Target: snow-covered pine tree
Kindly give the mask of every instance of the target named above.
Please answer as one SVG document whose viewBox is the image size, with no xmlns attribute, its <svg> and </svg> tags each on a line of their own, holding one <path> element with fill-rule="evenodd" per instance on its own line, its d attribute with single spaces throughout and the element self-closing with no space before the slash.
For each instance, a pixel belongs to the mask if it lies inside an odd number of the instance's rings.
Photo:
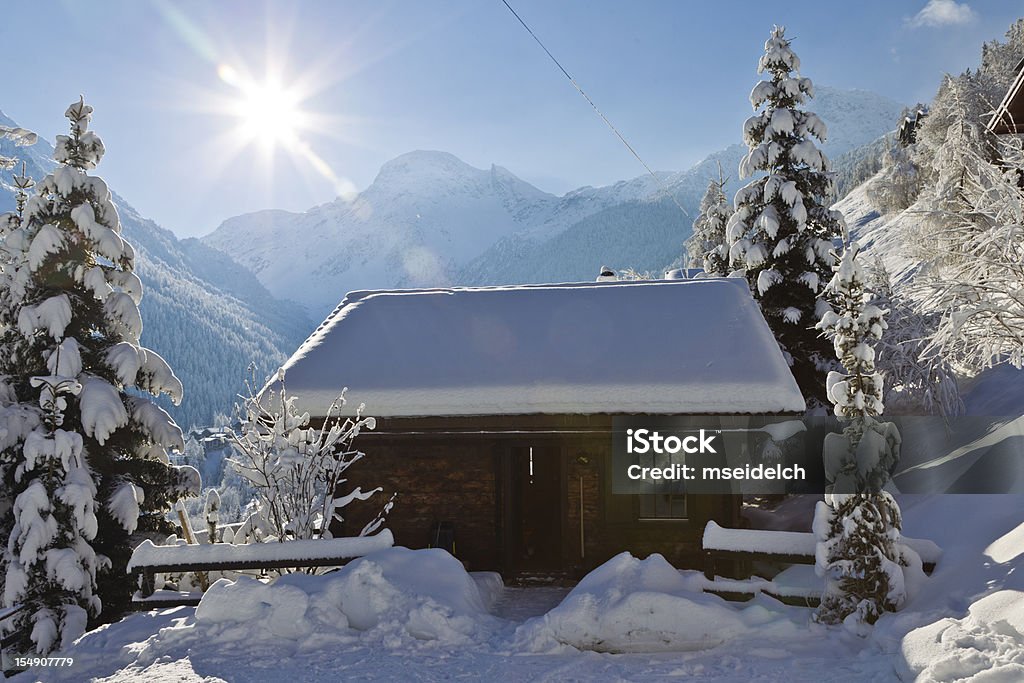
<svg viewBox="0 0 1024 683">
<path fill-rule="evenodd" d="M 816 114 L 799 108 L 813 93 L 812 81 L 799 75 L 800 63 L 784 34 L 783 26 L 772 30 L 757 70 L 770 76 L 753 87 L 749 100 L 754 108 L 765 107 L 744 123 L 744 139 L 749 149 L 739 168 L 741 178 L 765 173 L 735 193 L 736 210 L 727 227 L 731 262 L 740 264 L 772 330 L 790 360 L 794 376 L 810 405 L 825 403 L 822 368 L 831 363 L 828 346 L 813 329 L 820 315 L 818 304 L 821 286 L 831 275 L 833 241 L 843 231 L 843 215 L 828 208 L 834 184 L 828 160 L 813 141 L 826 139 L 826 126 Z"/>
<path fill-rule="evenodd" d="M 89 130 L 92 108 L 79 99 L 66 110 L 72 133 L 57 137 L 54 156 L 60 166 L 38 183 L 17 226 L 3 242 L 14 264 L 8 292 L 15 325 L 5 330 L 4 382 L 0 394 L 6 402 L 4 456 L 14 462 L 14 526 L 4 552 L 5 586 L 4 605 L 26 604 L 18 618 L 32 635 L 21 648 L 42 654 L 67 644 L 86 627 L 85 615 L 116 619 L 135 591 L 125 572 L 133 532 L 160 526 L 168 502 L 197 488 L 198 472 L 170 466 L 166 450 L 183 447 L 181 432 L 164 410 L 143 395 L 167 393 L 175 402 L 181 399 L 182 386 L 162 357 L 139 345 L 141 284 L 134 272 L 134 250 L 121 236 L 118 216 L 104 181 L 86 173 L 97 165 L 105 151 L 99 137 Z"/>
<path fill-rule="evenodd" d="M 818 537 L 817 569 L 827 582 L 816 618 L 823 623 L 845 622 L 853 627 L 874 623 L 883 612 L 900 608 L 906 597 L 902 564 L 908 563 L 900 543 L 901 515 L 893 496 L 883 490 L 899 457 L 900 436 L 894 425 L 876 420 L 882 412 L 883 377 L 875 370 L 873 344 L 881 338 L 886 327 L 884 312 L 870 301 L 865 273 L 857 259 L 859 246 L 855 241 L 847 246 L 825 291 L 832 304 L 817 326 L 832 341 L 837 356 L 847 373 L 829 372 L 826 389 L 836 415 L 845 422 L 843 434 L 829 434 L 823 446 L 824 473 L 831 483 L 824 502 L 819 502 L 813 527 Z"/>
<path fill-rule="evenodd" d="M 711 180 L 700 205 L 699 214 L 693 225 L 693 232 L 686 245 L 692 263 L 701 265 L 706 273 L 712 276 L 725 276 L 731 271 L 728 255 L 730 250 L 726 240 L 726 226 L 733 211 L 724 193 L 725 181 L 720 174 L 718 180 Z"/>
</svg>

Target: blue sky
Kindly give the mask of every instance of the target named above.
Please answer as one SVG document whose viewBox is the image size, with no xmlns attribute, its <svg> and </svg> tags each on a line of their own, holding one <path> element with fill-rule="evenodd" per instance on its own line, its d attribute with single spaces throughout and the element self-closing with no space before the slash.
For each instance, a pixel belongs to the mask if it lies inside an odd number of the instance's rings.
<svg viewBox="0 0 1024 683">
<path fill-rule="evenodd" d="M 22 70 L 11 70 L 0 107 L 15 120 L 49 138 L 64 131 L 63 110 L 81 92 L 96 109 L 94 124 L 109 152 L 97 172 L 142 213 L 182 236 L 204 235 L 229 216 L 270 207 L 299 211 L 333 199 L 343 187 L 366 188 L 384 161 L 414 149 L 444 149 L 481 168 L 496 162 L 547 191 L 558 193 L 583 185 L 603 185 L 644 172 L 498 0 L 308 1 L 303 2 L 106 0 L 92 4 L 70 0 L 40 0 L 5 8 L 4 51 Z M 756 63 L 772 23 L 784 24 L 803 65 L 803 75 L 829 86 L 868 89 L 906 103 L 930 99 L 943 73 L 977 66 L 982 41 L 1000 37 L 1024 8 L 1024 2 L 929 0 L 909 2 L 741 2 L 508 0 L 654 169 L 680 170 L 740 138 L 740 126 L 749 113 L 746 97 L 757 79 Z M 225 67 L 260 83 L 269 67 L 286 86 L 300 83 L 307 123 L 287 144 L 240 143 L 240 117 L 231 111 L 242 95 L 223 75 Z M 308 152 L 294 154 L 296 137 Z"/>
</svg>

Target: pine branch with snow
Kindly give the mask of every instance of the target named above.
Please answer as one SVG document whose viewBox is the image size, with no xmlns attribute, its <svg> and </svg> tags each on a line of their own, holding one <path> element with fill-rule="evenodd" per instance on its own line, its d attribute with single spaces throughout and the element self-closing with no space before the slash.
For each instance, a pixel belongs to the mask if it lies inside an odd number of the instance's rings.
<svg viewBox="0 0 1024 683">
<path fill-rule="evenodd" d="M 809 403 L 824 402 L 820 366 L 828 362 L 829 352 L 812 328 L 819 317 L 820 289 L 830 274 L 832 242 L 845 231 L 842 215 L 828 208 L 834 185 L 829 162 L 813 140 L 824 142 L 828 130 L 819 117 L 801 107 L 814 94 L 811 80 L 799 75 L 800 63 L 781 27 L 774 27 L 758 66 L 759 73 L 768 73 L 769 79 L 758 82 L 751 92 L 750 101 L 755 110 L 761 109 L 744 123 L 744 140 L 749 149 L 739 168 L 741 178 L 764 173 L 735 194 L 735 212 L 727 224 L 730 263 L 739 264 L 775 336 L 792 361 L 794 375 Z"/>
</svg>

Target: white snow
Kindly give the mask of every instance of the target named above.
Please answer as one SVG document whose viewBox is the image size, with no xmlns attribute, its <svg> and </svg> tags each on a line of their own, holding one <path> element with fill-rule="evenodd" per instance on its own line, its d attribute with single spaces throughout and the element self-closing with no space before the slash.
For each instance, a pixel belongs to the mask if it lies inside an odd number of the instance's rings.
<svg viewBox="0 0 1024 683">
<path fill-rule="evenodd" d="M 925 683 L 953 683 L 957 681 L 1013 682 L 1024 680 L 1024 591 L 1004 590 L 987 596 L 971 605 L 966 616 L 960 619 L 948 617 L 911 631 L 903 640 L 897 665 L 897 671 L 903 680 Z"/>
<path fill-rule="evenodd" d="M 702 542 L 704 548 L 718 550 L 803 555 L 813 557 L 816 551 L 816 539 L 814 533 L 785 531 L 723 528 L 712 520 L 706 524 Z M 942 556 L 942 549 L 933 540 L 902 537 L 900 541 L 919 554 L 923 562 L 939 562 Z"/>
<path fill-rule="evenodd" d="M 545 615 L 526 622 L 516 632 L 517 646 L 528 651 L 540 652 L 555 651 L 566 645 L 582 650 L 605 652 L 645 652 L 698 650 L 712 648 L 748 629 L 743 614 L 717 597 L 702 594 L 694 577 L 684 577 L 658 553 L 641 560 L 622 552 L 587 575 L 558 606 Z"/>
<path fill-rule="evenodd" d="M 136 547 L 127 566 L 128 571 L 147 566 L 186 566 L 197 563 L 265 561 L 339 559 L 359 557 L 392 546 L 394 541 L 391 532 L 386 529 L 372 536 L 259 543 L 236 545 L 224 543 L 196 545 L 180 545 L 168 546 L 156 545 L 147 539 Z"/>
<path fill-rule="evenodd" d="M 90 376 L 83 379 L 80 397 L 81 420 L 85 434 L 94 437 L 101 446 L 118 429 L 128 424 L 128 413 L 116 388 L 101 377 Z"/>
<path fill-rule="evenodd" d="M 113 518 L 129 533 L 133 533 L 137 527 L 140 505 L 144 500 L 144 491 L 129 481 L 123 481 L 110 497 L 107 506 Z"/>
<path fill-rule="evenodd" d="M 298 574 L 286 575 L 267 584 L 244 576 L 235 581 L 218 580 L 204 595 L 196 611 L 197 626 L 215 639 L 241 627 L 255 640 L 269 638 L 323 642 L 332 636 L 344 636 L 348 630 L 388 632 L 398 637 L 405 635 L 421 640 L 437 640 L 459 644 L 481 634 L 481 628 L 493 623 L 476 582 L 450 554 L 438 549 L 413 550 L 398 547 L 381 550 L 350 563 L 336 572 L 320 577 Z"/>
<path fill-rule="evenodd" d="M 285 364 L 288 392 L 297 398 L 297 410 L 323 416 L 344 387 L 348 387 L 347 414 L 365 403 L 365 413 L 379 417 L 496 414 L 626 413 L 673 414 L 766 413 L 803 410 L 804 400 L 745 282 L 736 278 L 672 281 L 644 281 L 488 288 L 465 288 L 351 293 Z"/>
</svg>

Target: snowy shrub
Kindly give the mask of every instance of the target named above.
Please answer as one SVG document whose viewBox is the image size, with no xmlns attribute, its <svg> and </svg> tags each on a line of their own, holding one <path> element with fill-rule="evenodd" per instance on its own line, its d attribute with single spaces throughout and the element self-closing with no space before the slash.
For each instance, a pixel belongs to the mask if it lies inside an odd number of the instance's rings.
<svg viewBox="0 0 1024 683">
<path fill-rule="evenodd" d="M 259 508 L 240 531 L 280 541 L 294 539 L 331 538 L 330 523 L 343 520 L 341 510 L 352 501 L 369 499 L 381 488 L 363 492 L 360 486 L 339 496 L 347 468 L 365 456 L 353 448 L 353 442 L 362 429 L 374 429 L 375 418 L 362 416 L 360 407 L 355 418 L 342 418 L 340 412 L 345 402 L 344 391 L 330 408 L 321 427 L 311 426 L 309 413 L 296 413 L 294 397 L 287 394 L 285 374 L 281 369 L 274 384 L 270 384 L 261 392 L 257 392 L 254 375 L 247 383 L 249 390 L 237 409 L 241 427 L 228 433 L 236 454 L 229 464 L 255 487 Z M 358 534 L 363 537 L 378 530 L 391 506 L 390 501 L 378 516 Z"/>
<path fill-rule="evenodd" d="M 784 34 L 784 27 L 774 27 L 757 70 L 771 77 L 756 84 L 749 97 L 754 109 L 764 108 L 746 121 L 742 132 L 749 151 L 740 164 L 740 177 L 760 176 L 735 193 L 735 210 L 726 227 L 730 262 L 744 273 L 768 323 L 791 363 L 795 379 L 811 406 L 827 401 L 821 388 L 822 366 L 830 361 L 827 347 L 812 329 L 819 315 L 820 285 L 826 282 L 832 262 L 832 241 L 844 231 L 842 215 L 828 208 L 833 190 L 833 177 L 828 159 L 813 142 L 826 140 L 826 125 L 817 115 L 799 107 L 814 93 L 810 79 L 799 76 L 800 63 Z"/>
<path fill-rule="evenodd" d="M 922 188 L 922 178 L 907 149 L 894 141 L 883 157 L 881 171 L 867 188 L 868 194 L 875 206 L 884 214 L 897 213 L 906 209 L 915 202 Z"/>
<path fill-rule="evenodd" d="M 1017 20 L 1006 34 L 1006 42 L 994 41 L 984 44 L 980 68 L 944 78 L 917 133 L 917 141 L 908 151 L 922 189 L 910 211 L 917 217 L 905 238 L 907 253 L 923 264 L 910 290 L 922 313 L 939 312 L 939 320 L 922 353 L 928 359 L 940 358 L 972 373 L 1000 363 L 1024 366 L 1024 306 L 1020 295 L 1024 282 L 1024 193 L 1021 188 L 1024 153 L 1020 136 L 993 135 L 985 125 L 1018 73 L 1017 65 L 1024 48 L 1024 20 Z"/>
<path fill-rule="evenodd" d="M 1020 137 L 993 137 L 979 122 L 959 119 L 949 125 L 945 142 L 936 150 L 935 163 L 939 166 L 935 185 L 918 205 L 925 217 L 922 227 L 929 234 L 916 251 L 926 266 L 916 284 L 922 305 L 943 314 L 923 355 L 950 358 L 974 372 L 1002 362 L 1024 367 L 1024 302 L 1019 295 L 1024 288 L 1024 191 L 1021 186 L 1024 151 Z M 956 93 L 964 84 L 959 80 L 950 82 L 949 88 Z M 966 109 L 958 111 L 958 117 L 968 117 Z"/>
<path fill-rule="evenodd" d="M 876 295 L 876 304 L 887 311 L 885 333 L 876 343 L 876 366 L 884 377 L 884 390 L 883 399 L 888 415 L 907 415 L 933 414 L 951 418 L 960 414 L 964 409 L 955 372 L 950 363 L 941 355 L 924 353 L 941 320 L 941 313 L 920 310 L 909 297 L 895 290 L 883 265 L 878 260 L 871 273 L 871 285 Z"/>
</svg>

